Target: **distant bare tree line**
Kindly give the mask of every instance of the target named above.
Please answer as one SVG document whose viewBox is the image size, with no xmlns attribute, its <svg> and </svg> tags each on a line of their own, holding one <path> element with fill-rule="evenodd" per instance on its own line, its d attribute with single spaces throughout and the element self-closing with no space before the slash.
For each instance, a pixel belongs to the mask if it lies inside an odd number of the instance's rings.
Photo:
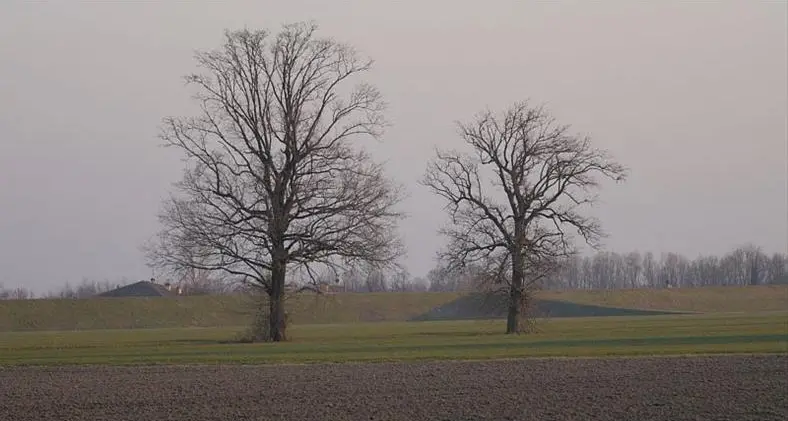
<svg viewBox="0 0 788 421">
<path fill-rule="evenodd" d="M 614 253 L 600 253 L 591 258 L 574 258 L 566 263 L 547 285 L 554 288 L 571 289 L 607 289 L 647 287 L 651 288 L 670 287 L 694 287 L 736 285 L 754 285 L 788 283 L 788 255 L 776 253 L 770 256 L 757 247 L 749 245 L 734 250 L 722 256 L 702 256 L 691 259 L 676 253 L 666 253 L 657 258 L 651 253 L 642 254 L 634 252 L 625 255 Z"/>
<path fill-rule="evenodd" d="M 26 288 L 6 288 L 0 283 L 0 300 L 21 300 L 34 298 L 35 296 L 32 291 Z"/>
<path fill-rule="evenodd" d="M 556 271 L 544 279 L 538 288 L 545 289 L 609 289 L 691 287 L 739 285 L 788 284 L 788 254 L 776 253 L 770 256 L 754 245 L 745 245 L 722 256 L 702 256 L 692 259 L 677 253 L 665 253 L 658 256 L 651 252 L 643 253 L 638 252 L 622 253 L 603 251 L 590 256 L 572 256 L 565 259 Z M 476 289 L 473 274 L 455 275 L 440 266 L 428 273 L 429 291 L 458 291 Z"/>
<path fill-rule="evenodd" d="M 73 285 L 68 282 L 58 289 L 37 295 L 30 289 L 22 287 L 14 289 L 5 289 L 0 283 L 0 300 L 27 299 L 41 298 L 46 299 L 70 299 L 89 298 L 118 287 L 124 283 L 113 283 L 109 281 L 99 281 L 87 279 L 83 279 L 79 284 Z"/>
<path fill-rule="evenodd" d="M 546 278 L 539 289 L 603 289 L 693 287 L 735 285 L 788 284 L 788 254 L 775 253 L 770 256 L 754 245 L 745 245 L 721 256 L 702 256 L 692 259 L 677 253 L 667 253 L 657 256 L 651 252 L 642 253 L 638 252 L 622 253 L 603 251 L 590 256 L 574 256 L 566 259 L 556 273 Z M 405 271 L 389 272 L 373 269 L 365 271 L 354 269 L 346 272 L 337 278 L 321 280 L 324 285 L 329 286 L 328 291 L 361 293 L 372 292 L 457 292 L 478 290 L 479 284 L 472 270 L 462 274 L 453 273 L 441 267 L 435 267 L 425 277 L 414 277 Z M 67 283 L 60 289 L 36 296 L 29 288 L 6 288 L 0 283 L 0 300 L 10 300 L 39 298 L 58 299 L 74 299 L 89 298 L 123 285 L 129 282 L 117 283 L 84 279 L 81 283 L 74 285 Z M 188 295 L 218 295 L 236 293 L 241 282 L 196 270 L 185 274 L 175 285 L 182 285 Z"/>
</svg>

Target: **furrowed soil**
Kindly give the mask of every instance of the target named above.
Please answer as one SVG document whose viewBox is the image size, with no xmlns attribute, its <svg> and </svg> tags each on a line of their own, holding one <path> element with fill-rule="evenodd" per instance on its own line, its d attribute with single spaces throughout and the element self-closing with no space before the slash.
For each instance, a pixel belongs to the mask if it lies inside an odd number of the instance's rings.
<svg viewBox="0 0 788 421">
<path fill-rule="evenodd" d="M 0 368 L 0 420 L 414 420 L 788 420 L 788 355 L 761 356 L 677 357 L 612 359 L 536 359 L 478 362 L 449 362 L 268 366 L 197 366 Z"/>
</svg>

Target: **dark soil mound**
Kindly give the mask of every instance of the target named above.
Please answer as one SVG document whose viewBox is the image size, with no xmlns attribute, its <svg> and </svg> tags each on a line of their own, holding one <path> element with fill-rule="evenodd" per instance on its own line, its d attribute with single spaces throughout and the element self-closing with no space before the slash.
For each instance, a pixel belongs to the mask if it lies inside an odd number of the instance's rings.
<svg viewBox="0 0 788 421">
<path fill-rule="evenodd" d="M 506 298 L 499 295 L 491 295 L 476 293 L 463 296 L 455 300 L 431 310 L 412 319 L 414 321 L 490 319 L 506 318 Z M 533 314 L 537 317 L 550 317 L 554 318 L 573 317 L 637 316 L 672 314 L 676 313 L 646 310 L 628 309 L 587 305 L 555 300 L 537 300 L 533 308 Z"/>
</svg>

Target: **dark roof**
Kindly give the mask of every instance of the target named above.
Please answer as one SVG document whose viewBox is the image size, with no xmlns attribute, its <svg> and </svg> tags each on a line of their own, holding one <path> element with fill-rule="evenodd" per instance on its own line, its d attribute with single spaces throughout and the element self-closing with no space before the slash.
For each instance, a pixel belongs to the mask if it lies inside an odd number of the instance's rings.
<svg viewBox="0 0 788 421">
<path fill-rule="evenodd" d="M 99 294 L 100 297 L 161 297 L 174 296 L 175 294 L 169 291 L 162 285 L 161 285 L 147 281 L 142 281 L 131 284 L 112 290 Z"/>
</svg>

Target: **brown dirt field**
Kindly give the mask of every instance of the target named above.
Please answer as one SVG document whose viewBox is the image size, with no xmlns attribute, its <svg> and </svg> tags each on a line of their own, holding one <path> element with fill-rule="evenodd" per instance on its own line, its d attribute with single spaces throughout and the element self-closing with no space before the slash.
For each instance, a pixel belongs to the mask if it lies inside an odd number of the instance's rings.
<svg viewBox="0 0 788 421">
<path fill-rule="evenodd" d="M 534 359 L 513 361 L 283 366 L 208 366 L 12 368 L 0 370 L 0 420 L 414 420 L 788 420 L 788 355 L 776 356 L 745 356 L 609 359 Z"/>
</svg>

